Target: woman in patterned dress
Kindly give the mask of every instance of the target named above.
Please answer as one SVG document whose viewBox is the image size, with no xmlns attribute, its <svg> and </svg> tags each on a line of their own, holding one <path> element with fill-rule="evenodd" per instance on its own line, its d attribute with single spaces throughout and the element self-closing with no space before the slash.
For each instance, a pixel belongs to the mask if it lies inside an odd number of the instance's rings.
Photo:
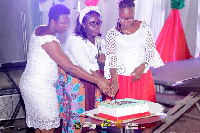
<svg viewBox="0 0 200 133">
<path fill-rule="evenodd" d="M 153 37 L 149 26 L 143 21 L 134 20 L 134 11 L 135 5 L 133 0 L 119 0 L 119 18 L 116 26 L 109 30 L 106 36 L 107 47 L 106 50 L 106 60 L 104 70 L 104 75 L 106 79 L 111 79 L 111 87 L 112 93 L 115 97 L 117 99 L 131 98 L 141 100 L 147 100 L 152 102 L 156 102 L 154 84 L 151 72 L 150 73 L 149 67 L 159 67 L 164 65 L 156 49 Z M 152 132 L 147 129 L 146 132 Z"/>
<path fill-rule="evenodd" d="M 63 120 L 63 133 L 66 132 L 70 133 L 73 132 L 82 132 L 74 128 L 74 124 L 77 122 L 83 125 L 84 123 L 84 118 L 80 115 L 85 111 L 91 110 L 98 107 L 99 103 L 103 100 L 100 92 L 96 85 L 90 82 L 83 80 L 78 79 L 66 73 L 60 69 L 60 78 L 57 86 L 58 98 L 60 102 L 60 115 Z M 94 6 L 89 6 L 82 10 L 77 18 L 76 22 L 76 26 L 73 35 L 71 35 L 67 43 L 66 48 L 66 54 L 75 65 L 79 66 L 89 73 L 93 73 L 100 78 L 104 76 L 100 74 L 98 65 L 97 60 L 95 57 L 98 53 L 97 46 L 95 46 L 95 36 L 99 35 L 101 23 L 101 13 L 98 7 Z M 101 39 L 102 50 L 105 51 L 105 41 Z M 97 58 L 101 62 L 105 62 L 105 57 L 102 53 L 101 58 Z"/>
<path fill-rule="evenodd" d="M 36 129 L 35 132 L 38 133 L 54 133 L 54 128 L 59 127 L 60 123 L 58 108 L 57 94 L 56 93 L 55 83 L 58 77 L 58 70 L 57 65 L 59 65 L 66 71 L 75 76 L 89 81 L 95 83 L 100 87 L 102 91 L 106 91 L 109 86 L 106 79 L 101 78 L 88 73 L 81 68 L 74 65 L 61 49 L 61 47 L 58 39 L 55 37 L 56 33 L 64 33 L 68 26 L 70 19 L 69 17 L 70 11 L 68 8 L 63 5 L 55 5 L 50 9 L 49 14 L 49 22 L 47 26 L 40 26 L 36 28 L 31 36 L 28 54 L 26 67 L 20 79 L 20 83 L 19 85 L 21 93 L 23 99 L 25 104 L 26 114 L 26 122 L 28 127 L 32 127 Z"/>
</svg>

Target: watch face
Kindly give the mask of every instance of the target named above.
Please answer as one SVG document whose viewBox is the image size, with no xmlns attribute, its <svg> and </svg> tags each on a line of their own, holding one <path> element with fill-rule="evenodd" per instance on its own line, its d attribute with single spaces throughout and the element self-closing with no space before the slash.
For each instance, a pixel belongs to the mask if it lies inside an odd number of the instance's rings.
<svg viewBox="0 0 200 133">
<path fill-rule="evenodd" d="M 145 69 L 148 65 L 147 63 L 143 63 L 145 65 Z"/>
</svg>

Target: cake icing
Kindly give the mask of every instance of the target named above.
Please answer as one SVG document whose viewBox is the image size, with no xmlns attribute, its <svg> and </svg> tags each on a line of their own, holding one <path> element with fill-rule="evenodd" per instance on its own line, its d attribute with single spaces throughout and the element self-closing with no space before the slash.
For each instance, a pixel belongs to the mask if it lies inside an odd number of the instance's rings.
<svg viewBox="0 0 200 133">
<path fill-rule="evenodd" d="M 148 116 L 150 115 L 149 110 L 149 105 L 146 101 L 142 100 L 130 99 L 126 98 L 128 99 L 118 99 L 110 101 L 108 100 L 101 102 L 98 108 L 99 110 L 99 116 L 104 118 L 114 120 L 114 121 L 121 120 L 136 118 L 141 117 Z"/>
</svg>

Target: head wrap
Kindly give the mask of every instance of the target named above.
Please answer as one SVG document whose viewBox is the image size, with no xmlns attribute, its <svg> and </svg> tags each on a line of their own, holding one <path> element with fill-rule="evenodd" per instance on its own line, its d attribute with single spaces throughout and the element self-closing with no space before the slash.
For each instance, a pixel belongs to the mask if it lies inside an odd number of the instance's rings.
<svg viewBox="0 0 200 133">
<path fill-rule="evenodd" d="M 79 19 L 79 23 L 82 24 L 82 21 L 84 17 L 88 12 L 93 11 L 94 11 L 100 14 L 100 18 L 101 16 L 101 12 L 99 8 L 100 7 L 94 6 L 87 6 L 87 7 L 83 9 L 80 13 Z"/>
</svg>

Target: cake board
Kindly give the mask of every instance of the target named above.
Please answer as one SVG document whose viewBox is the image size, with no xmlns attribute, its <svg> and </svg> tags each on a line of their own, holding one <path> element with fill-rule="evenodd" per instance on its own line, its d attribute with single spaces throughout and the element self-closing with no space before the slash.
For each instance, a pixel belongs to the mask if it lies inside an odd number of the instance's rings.
<svg viewBox="0 0 200 133">
<path fill-rule="evenodd" d="M 157 122 L 161 121 L 162 120 L 166 117 L 166 114 L 162 113 L 163 109 L 162 105 L 155 103 L 149 102 L 150 108 L 150 116 L 147 116 L 138 118 L 128 119 L 121 121 L 115 121 L 109 120 L 109 125 L 109 126 L 114 127 L 120 128 L 120 131 L 123 132 L 124 132 L 125 129 L 125 133 L 127 129 L 141 129 L 148 128 L 156 126 Z M 86 117 L 86 122 L 90 124 L 101 125 L 102 128 L 102 123 L 107 122 L 108 122 L 108 120 L 105 118 L 99 117 L 98 113 L 98 108 L 96 109 L 92 109 L 94 110 L 87 111 L 84 113 L 83 113 L 87 118 Z"/>
</svg>

